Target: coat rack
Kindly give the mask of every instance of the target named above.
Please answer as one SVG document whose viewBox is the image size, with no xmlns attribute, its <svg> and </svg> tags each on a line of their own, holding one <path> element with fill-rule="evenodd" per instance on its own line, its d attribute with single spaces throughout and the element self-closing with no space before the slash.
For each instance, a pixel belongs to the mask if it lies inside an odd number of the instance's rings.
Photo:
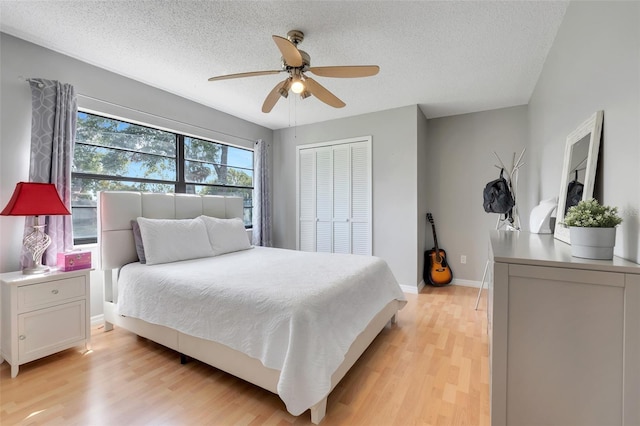
<svg viewBox="0 0 640 426">
<path fill-rule="evenodd" d="M 496 230 L 518 231 L 521 229 L 520 224 L 520 220 L 518 210 L 518 206 L 516 192 L 517 194 L 518 171 L 525 163 L 522 162 L 526 148 L 523 149 L 516 161 L 516 153 L 513 152 L 511 168 L 508 169 L 495 151 L 493 152 L 498 161 L 499 164 L 494 165 L 497 169 L 508 171 L 507 183 L 514 201 L 514 205 L 511 211 L 511 215 L 506 214 L 504 218 L 500 214 L 496 224 Z M 486 263 L 481 283 L 475 305 L 475 310 L 477 310 L 479 302 L 491 261 L 488 259 Z"/>
<path fill-rule="evenodd" d="M 507 182 L 515 204 L 512 209 L 512 215 L 503 218 L 499 215 L 496 225 L 496 230 L 504 229 L 505 230 L 520 230 L 520 220 L 518 210 L 517 195 L 518 171 L 525 163 L 522 162 L 526 148 L 523 149 L 516 161 L 516 152 L 513 153 L 511 168 L 508 169 L 495 151 L 493 152 L 499 164 L 495 164 L 494 167 L 507 171 Z"/>
</svg>

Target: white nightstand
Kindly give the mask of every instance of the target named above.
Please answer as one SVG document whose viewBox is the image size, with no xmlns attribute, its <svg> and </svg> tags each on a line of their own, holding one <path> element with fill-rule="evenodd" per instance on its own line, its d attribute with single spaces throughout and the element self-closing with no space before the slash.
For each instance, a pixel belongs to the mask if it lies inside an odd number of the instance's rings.
<svg viewBox="0 0 640 426">
<path fill-rule="evenodd" d="M 26 363 L 78 345 L 85 345 L 86 350 L 90 350 L 90 269 L 66 272 L 57 271 L 41 275 L 24 275 L 20 272 L 0 273 L 1 325 L 1 347 L 0 356 L 11 365 L 11 377 L 15 378 L 18 374 L 19 366 Z"/>
</svg>

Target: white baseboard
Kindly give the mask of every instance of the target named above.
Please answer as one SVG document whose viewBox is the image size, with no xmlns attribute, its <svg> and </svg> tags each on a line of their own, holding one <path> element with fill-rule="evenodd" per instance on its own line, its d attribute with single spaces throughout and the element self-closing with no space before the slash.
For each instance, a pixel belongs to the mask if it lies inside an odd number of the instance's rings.
<svg viewBox="0 0 640 426">
<path fill-rule="evenodd" d="M 455 285 L 469 287 L 480 288 L 481 284 L 481 281 L 470 280 L 462 279 L 456 279 L 454 278 L 450 285 Z M 424 281 L 422 281 L 418 284 L 417 291 L 415 287 L 402 285 L 401 286 L 404 292 L 409 293 L 418 293 L 426 286 Z M 485 285 L 486 287 L 486 282 Z"/>
<path fill-rule="evenodd" d="M 92 327 L 96 326 L 101 325 L 104 323 L 104 314 L 100 314 L 98 315 L 92 316 L 90 320 L 91 324 Z"/>
<path fill-rule="evenodd" d="M 406 285 L 400 284 L 400 288 L 402 289 L 404 293 L 414 294 L 418 294 L 419 292 L 418 287 L 409 285 Z"/>
<path fill-rule="evenodd" d="M 472 280 L 460 279 L 456 279 L 454 278 L 452 282 L 453 285 L 457 285 L 461 286 L 470 287 L 480 288 L 481 284 L 481 281 Z M 486 287 L 486 282 L 485 285 Z"/>
</svg>

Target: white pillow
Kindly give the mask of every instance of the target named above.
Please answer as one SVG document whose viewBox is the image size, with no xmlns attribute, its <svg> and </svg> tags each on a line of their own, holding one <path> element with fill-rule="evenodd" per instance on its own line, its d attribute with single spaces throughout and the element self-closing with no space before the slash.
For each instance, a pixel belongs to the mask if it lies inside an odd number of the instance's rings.
<svg viewBox="0 0 640 426">
<path fill-rule="evenodd" d="M 223 219 L 206 216 L 200 216 L 204 223 L 208 234 L 209 240 L 215 256 L 227 253 L 244 250 L 252 248 L 243 222 L 240 218 L 227 219 Z"/>
<path fill-rule="evenodd" d="M 207 231 L 204 222 L 199 219 L 153 219 L 138 217 L 137 219 L 140 229 L 147 265 L 152 265 L 213 256 L 214 254 L 207 235 Z"/>
</svg>

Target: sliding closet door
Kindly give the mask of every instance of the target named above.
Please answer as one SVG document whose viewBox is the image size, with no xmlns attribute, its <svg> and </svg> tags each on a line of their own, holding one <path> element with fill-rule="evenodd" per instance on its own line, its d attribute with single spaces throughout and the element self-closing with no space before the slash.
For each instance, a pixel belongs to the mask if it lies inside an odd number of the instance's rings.
<svg viewBox="0 0 640 426">
<path fill-rule="evenodd" d="M 370 138 L 359 138 L 346 141 L 341 141 L 298 148 L 298 246 L 300 250 L 370 255 L 372 251 L 371 236 L 371 145 Z"/>
</svg>

